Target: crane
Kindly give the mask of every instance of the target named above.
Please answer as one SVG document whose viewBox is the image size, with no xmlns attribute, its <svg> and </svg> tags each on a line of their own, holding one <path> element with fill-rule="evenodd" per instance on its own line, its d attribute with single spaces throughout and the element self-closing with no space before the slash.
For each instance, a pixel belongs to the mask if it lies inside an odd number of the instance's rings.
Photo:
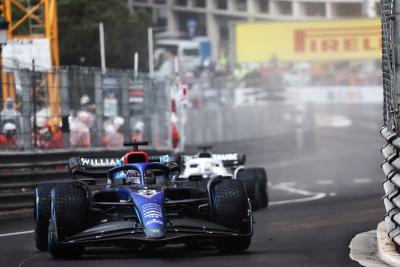
<svg viewBox="0 0 400 267">
<path fill-rule="evenodd" d="M 8 22 L 7 35 L 7 40 L 30 40 L 38 38 L 44 38 L 48 40 L 50 49 L 50 59 L 52 67 L 59 68 L 58 22 L 57 11 L 57 0 L 0 0 L 0 18 L 4 21 Z M 50 110 L 54 115 L 60 115 L 59 97 L 59 78 L 56 72 L 54 73 L 48 72 L 47 77 L 48 98 Z M 8 97 L 15 98 L 15 78 L 12 72 L 7 72 L 2 70 L 2 91 L 3 101 Z"/>
</svg>

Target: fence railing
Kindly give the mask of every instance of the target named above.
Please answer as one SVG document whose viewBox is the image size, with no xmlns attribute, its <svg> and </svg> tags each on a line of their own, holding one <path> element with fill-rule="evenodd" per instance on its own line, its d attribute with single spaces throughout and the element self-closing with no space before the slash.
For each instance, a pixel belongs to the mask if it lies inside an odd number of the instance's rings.
<svg viewBox="0 0 400 267">
<path fill-rule="evenodd" d="M 109 70 L 104 74 L 98 69 L 94 68 L 72 67 L 46 71 L 37 70 L 33 67 L 25 69 L 2 69 L 1 94 L 3 101 L 0 116 L 0 150 L 22 150 L 97 147 L 121 147 L 123 140 L 143 139 L 148 140 L 153 147 L 162 148 L 170 147 L 170 132 L 171 104 L 170 106 L 171 88 L 176 87 L 176 80 L 167 78 L 162 79 L 152 78 L 144 74 L 136 75 L 130 70 Z"/>
<path fill-rule="evenodd" d="M 298 131 L 311 131 L 315 129 L 315 125 L 313 105 L 309 104 L 304 104 L 299 108 L 290 103 L 278 102 L 271 102 L 267 104 L 263 104 L 236 106 L 229 104 L 215 108 L 203 109 L 193 109 L 188 111 L 185 131 L 186 137 L 185 136 L 186 143 L 191 145 L 209 143 L 215 143 L 272 137 L 281 136 L 288 134 L 294 134 Z"/>
<path fill-rule="evenodd" d="M 396 66 L 396 58 L 400 54 L 397 52 L 396 41 L 398 39 L 400 32 L 400 17 L 394 13 L 395 7 L 399 5 L 400 1 L 396 0 L 381 0 L 382 40 L 382 60 L 383 82 L 383 92 L 384 96 L 383 111 L 383 118 L 384 126 L 391 128 L 397 128 L 397 132 L 399 130 L 398 125 L 398 93 L 396 93 L 399 89 L 395 83 L 397 79 L 395 79 L 397 69 Z"/>
<path fill-rule="evenodd" d="M 386 211 L 385 220 L 386 229 L 391 240 L 400 247 L 400 149 L 400 140 L 399 136 L 400 132 L 399 114 L 400 100 L 399 98 L 400 94 L 400 0 L 381 0 L 382 42 L 382 61 L 383 83 L 383 94 L 384 98 L 383 105 L 383 121 L 384 127 L 380 132 L 386 141 L 386 145 L 381 150 L 385 160 L 382 164 L 382 168 L 386 178 L 383 184 L 385 195 L 383 199 Z"/>
</svg>

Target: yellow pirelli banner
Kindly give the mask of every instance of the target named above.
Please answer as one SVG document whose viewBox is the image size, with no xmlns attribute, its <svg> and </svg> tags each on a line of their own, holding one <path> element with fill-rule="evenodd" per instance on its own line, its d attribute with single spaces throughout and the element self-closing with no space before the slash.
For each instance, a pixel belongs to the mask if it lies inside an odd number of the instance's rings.
<svg viewBox="0 0 400 267">
<path fill-rule="evenodd" d="M 259 62 L 268 61 L 274 58 L 285 61 L 314 60 L 340 60 L 363 59 L 377 59 L 381 57 L 381 24 L 380 19 L 358 19 L 354 20 L 346 20 L 302 22 L 289 22 L 240 23 L 235 25 L 235 52 L 236 62 L 243 63 Z"/>
</svg>

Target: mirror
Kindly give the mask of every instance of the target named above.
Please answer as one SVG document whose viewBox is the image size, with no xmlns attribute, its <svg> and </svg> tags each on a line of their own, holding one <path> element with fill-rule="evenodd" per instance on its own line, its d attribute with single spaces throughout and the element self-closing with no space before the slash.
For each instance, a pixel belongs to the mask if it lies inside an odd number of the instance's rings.
<svg viewBox="0 0 400 267">
<path fill-rule="evenodd" d="M 173 166 L 175 167 L 171 167 L 168 175 L 169 180 L 174 181 L 178 179 L 181 171 L 181 168 L 177 166 Z"/>
</svg>

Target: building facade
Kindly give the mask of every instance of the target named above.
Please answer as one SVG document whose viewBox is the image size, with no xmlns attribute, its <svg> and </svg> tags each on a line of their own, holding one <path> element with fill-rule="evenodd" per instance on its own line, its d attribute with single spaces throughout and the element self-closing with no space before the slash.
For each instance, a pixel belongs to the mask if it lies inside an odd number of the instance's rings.
<svg viewBox="0 0 400 267">
<path fill-rule="evenodd" d="M 154 24 L 162 31 L 170 33 L 186 33 L 192 31 L 199 36 L 207 36 L 211 39 L 213 59 L 217 59 L 222 52 L 227 49 L 229 40 L 229 29 L 232 22 L 239 21 L 279 21 L 314 20 L 371 17 L 376 17 L 379 9 L 379 0 L 128 0 L 128 6 L 132 9 L 140 8 L 148 10 L 152 15 Z"/>
</svg>

